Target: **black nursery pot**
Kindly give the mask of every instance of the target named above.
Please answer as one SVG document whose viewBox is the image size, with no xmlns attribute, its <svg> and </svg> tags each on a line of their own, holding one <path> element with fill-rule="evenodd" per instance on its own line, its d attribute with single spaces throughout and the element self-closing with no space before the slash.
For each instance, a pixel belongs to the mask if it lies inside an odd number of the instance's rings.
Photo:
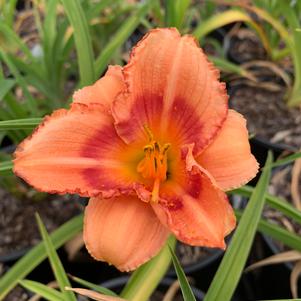
<svg viewBox="0 0 301 301">
<path fill-rule="evenodd" d="M 4 263 L 9 265 L 16 261 L 26 254 L 31 248 L 29 246 L 28 248 L 24 248 L 20 250 L 13 251 L 9 252 L 11 253 L 0 255 L 0 263 Z"/>
<path fill-rule="evenodd" d="M 206 268 L 214 263 L 219 260 L 222 256 L 224 252 L 224 251 L 220 249 L 207 249 L 210 250 L 209 254 L 200 259 L 198 262 L 185 265 L 182 264 L 182 267 L 185 273 L 185 275 L 190 275 L 195 273 Z M 167 273 L 167 277 L 177 277 L 174 267 L 171 267 Z"/>
<path fill-rule="evenodd" d="M 119 294 L 128 281 L 130 277 L 128 276 L 123 276 L 117 278 L 106 281 L 100 284 L 100 285 L 109 289 Z M 163 278 L 160 283 L 157 289 L 157 290 L 165 292 L 174 282 L 176 280 L 169 278 Z M 204 299 L 204 295 L 205 296 L 203 292 L 197 288 L 192 286 L 192 290 L 197 301 L 201 301 Z"/>
<path fill-rule="evenodd" d="M 284 144 L 279 144 L 271 143 L 269 140 L 258 137 L 255 136 L 254 138 L 250 139 L 250 141 L 252 152 L 255 156 L 260 164 L 260 166 L 263 166 L 265 162 L 267 157 L 268 151 L 272 151 L 274 158 L 275 159 L 276 159 L 284 152 L 294 152 L 295 150 L 294 148 L 288 145 Z"/>
<path fill-rule="evenodd" d="M 275 160 L 283 153 L 287 152 L 287 153 L 291 152 L 295 152 L 291 146 L 282 144 L 275 144 L 270 142 L 269 140 L 257 137 L 253 137 L 250 141 L 251 151 L 257 160 L 261 168 L 262 167 L 264 166 L 267 158 L 268 152 L 271 151 L 273 155 L 274 160 Z M 256 176 L 253 180 L 250 181 L 250 185 L 255 186 L 257 182 L 259 179 L 261 173 L 260 170 Z"/>
<path fill-rule="evenodd" d="M 264 234 L 262 236 L 264 241 L 273 254 L 274 255 L 278 254 L 282 252 L 278 246 L 273 239 L 268 236 Z M 293 268 L 294 267 L 292 263 L 288 262 L 283 263 L 283 264 L 287 269 L 291 271 Z"/>
</svg>

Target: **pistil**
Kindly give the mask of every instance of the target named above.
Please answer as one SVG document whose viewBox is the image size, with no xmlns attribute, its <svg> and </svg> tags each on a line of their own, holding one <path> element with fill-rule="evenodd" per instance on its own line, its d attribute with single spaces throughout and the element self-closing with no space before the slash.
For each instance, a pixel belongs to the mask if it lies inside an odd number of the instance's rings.
<svg viewBox="0 0 301 301">
<path fill-rule="evenodd" d="M 151 201 L 157 203 L 159 196 L 159 190 L 161 182 L 166 181 L 167 165 L 167 151 L 171 144 L 164 144 L 162 147 L 157 141 L 153 140 L 153 135 L 148 128 L 148 132 L 151 142 L 144 147 L 144 152 L 145 156 L 139 163 L 137 167 L 137 171 L 141 174 L 143 178 L 148 179 L 153 179 L 153 187 Z"/>
</svg>

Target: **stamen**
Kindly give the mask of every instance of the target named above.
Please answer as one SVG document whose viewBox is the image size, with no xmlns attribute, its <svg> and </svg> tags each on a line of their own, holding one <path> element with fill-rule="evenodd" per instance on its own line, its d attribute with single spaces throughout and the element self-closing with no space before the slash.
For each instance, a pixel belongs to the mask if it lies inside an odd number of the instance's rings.
<svg viewBox="0 0 301 301">
<path fill-rule="evenodd" d="M 144 127 L 148 137 L 149 137 L 149 144 L 145 145 L 143 149 L 145 156 L 139 163 L 137 167 L 137 171 L 141 174 L 143 178 L 148 179 L 154 180 L 153 184 L 153 188 L 151 196 L 151 201 L 157 203 L 159 199 L 159 193 L 160 183 L 166 180 L 167 176 L 167 151 L 171 145 L 168 143 L 163 145 L 163 147 L 156 141 L 155 141 L 152 133 L 149 127 L 146 124 Z"/>
</svg>

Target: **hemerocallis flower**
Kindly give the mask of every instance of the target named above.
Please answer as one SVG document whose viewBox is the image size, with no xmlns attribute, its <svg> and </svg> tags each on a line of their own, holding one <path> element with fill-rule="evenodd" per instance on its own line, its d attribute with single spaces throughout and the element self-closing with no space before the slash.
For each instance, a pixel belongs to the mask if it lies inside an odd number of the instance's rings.
<svg viewBox="0 0 301 301">
<path fill-rule="evenodd" d="M 193 38 L 189 36 L 181 37 L 176 29 L 156 29 L 149 32 L 132 51 L 129 63 L 123 68 L 118 66 L 110 67 L 106 75 L 91 86 L 83 88 L 74 94 L 74 101 L 69 110 L 61 109 L 48 116 L 29 138 L 20 144 L 15 154 L 14 172 L 37 189 L 51 193 L 74 193 L 91 197 L 85 212 L 84 229 L 84 240 L 87 248 L 95 259 L 109 262 L 124 271 L 133 270 L 158 253 L 171 232 L 180 240 L 190 245 L 225 248 L 224 237 L 235 228 L 235 216 L 224 191 L 243 185 L 254 177 L 258 170 L 258 165 L 250 150 L 245 120 L 239 113 L 228 109 L 228 97 L 223 83 L 219 82 L 219 73 L 208 60 Z"/>
</svg>

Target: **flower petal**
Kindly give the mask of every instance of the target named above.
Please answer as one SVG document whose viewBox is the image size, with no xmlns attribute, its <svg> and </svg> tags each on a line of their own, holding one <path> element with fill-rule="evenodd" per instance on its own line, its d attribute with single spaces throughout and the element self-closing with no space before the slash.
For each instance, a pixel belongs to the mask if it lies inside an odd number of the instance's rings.
<svg viewBox="0 0 301 301">
<path fill-rule="evenodd" d="M 193 146 L 189 146 L 188 151 L 183 157 L 186 159 L 186 164 L 181 163 L 178 179 L 167 185 L 163 186 L 160 195 L 160 201 L 156 204 L 151 204 L 161 222 L 173 232 L 179 240 L 191 245 L 225 248 L 224 237 L 232 231 L 236 223 L 233 211 L 228 201 L 226 194 L 216 186 L 214 180 L 207 171 L 202 169 L 193 158 L 192 153 Z"/>
<path fill-rule="evenodd" d="M 122 271 L 129 271 L 136 268 L 157 254 L 167 239 L 169 232 L 160 222 L 157 218 L 150 205 L 141 201 L 135 196 L 123 196 L 106 200 L 99 197 L 91 198 L 85 212 L 84 227 L 84 239 L 87 248 L 93 257 L 99 260 L 108 262 L 112 264 Z"/>
<path fill-rule="evenodd" d="M 192 37 L 188 36 L 181 37 L 176 29 L 156 29 L 149 32 L 137 45 L 132 52 L 130 62 L 124 68 L 124 75 L 129 92 L 118 96 L 112 107 L 113 116 L 116 122 L 116 128 L 120 136 L 128 143 L 137 140 L 137 137 L 145 138 L 145 125 L 149 127 L 154 134 L 156 140 L 167 142 L 177 141 L 179 145 L 195 143 L 194 153 L 197 154 L 209 144 L 222 126 L 227 114 L 227 103 L 228 97 L 225 90 L 225 85 L 218 80 L 219 73 L 207 59 L 203 52 Z"/>
<path fill-rule="evenodd" d="M 97 81 L 92 85 L 88 86 L 76 91 L 73 96 L 73 101 L 76 103 L 82 103 L 86 104 L 93 103 L 99 103 L 103 105 L 107 108 L 110 108 L 111 105 L 116 96 L 123 90 L 125 89 L 125 84 L 123 79 L 122 70 L 121 66 L 116 65 L 114 66 L 109 66 L 108 70 L 105 75 Z"/>
<path fill-rule="evenodd" d="M 246 127 L 246 121 L 240 114 L 230 109 L 228 116 L 220 132 L 214 141 L 204 151 L 197 159 L 198 163 L 207 170 L 215 179 L 217 183 L 222 189 L 227 190 L 239 187 L 246 183 L 254 177 L 258 171 L 259 166 L 253 155 L 251 154 L 247 128 Z"/>
<path fill-rule="evenodd" d="M 111 116 L 104 112 L 102 105 L 96 104 L 87 106 L 83 104 L 74 104 L 70 110 L 57 110 L 52 115 L 45 118 L 43 123 L 36 129 L 32 136 L 21 143 L 15 153 L 14 168 L 15 173 L 37 189 L 43 191 L 53 193 L 77 193 L 86 196 L 94 196 L 101 192 L 105 195 L 110 196 L 123 190 L 128 191 L 131 187 L 134 178 L 127 164 L 127 146 L 116 133 Z"/>
</svg>

